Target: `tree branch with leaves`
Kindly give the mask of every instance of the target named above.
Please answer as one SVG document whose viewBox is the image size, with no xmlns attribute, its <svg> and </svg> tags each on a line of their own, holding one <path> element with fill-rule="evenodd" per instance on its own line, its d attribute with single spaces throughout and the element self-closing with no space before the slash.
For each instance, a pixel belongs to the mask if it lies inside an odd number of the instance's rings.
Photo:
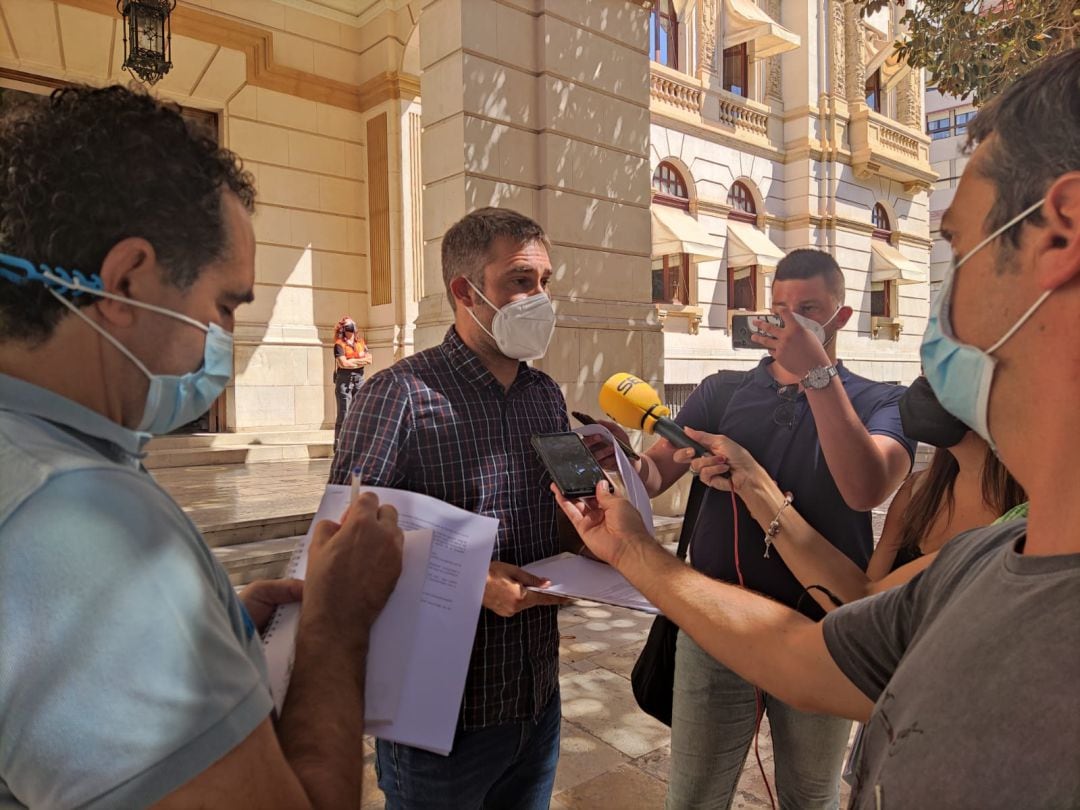
<svg viewBox="0 0 1080 810">
<path fill-rule="evenodd" d="M 862 15 L 871 14 L 891 4 L 906 9 L 900 21 L 903 32 L 897 43 L 897 54 L 914 67 L 927 69 L 929 85 L 935 86 L 943 93 L 963 99 L 970 97 L 976 105 L 988 100 L 1036 65 L 1043 58 L 1072 49 L 1080 38 L 1080 7 L 1075 0 L 924 0 L 867 0 L 860 4 Z"/>
</svg>

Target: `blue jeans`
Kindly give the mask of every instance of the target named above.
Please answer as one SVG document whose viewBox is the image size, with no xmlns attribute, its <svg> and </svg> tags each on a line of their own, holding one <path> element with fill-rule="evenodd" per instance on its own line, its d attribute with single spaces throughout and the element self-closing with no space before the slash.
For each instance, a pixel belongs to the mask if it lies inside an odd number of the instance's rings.
<svg viewBox="0 0 1080 810">
<path fill-rule="evenodd" d="M 666 805 L 669 810 L 710 809 L 723 810 L 730 808 L 754 734 L 757 706 L 754 687 L 711 657 L 687 635 L 679 632 L 677 643 L 671 748 L 671 771 Z M 781 810 L 837 810 L 839 803 L 839 779 L 851 725 L 849 720 L 798 711 L 765 693 L 765 710 L 769 718 L 774 752 L 774 792 Z"/>
<path fill-rule="evenodd" d="M 561 713 L 560 695 L 557 691 L 536 721 L 515 722 L 483 729 L 457 732 L 451 754 L 446 757 L 408 746 L 381 740 L 376 742 L 376 765 L 379 786 L 386 798 L 385 810 L 547 810 L 553 789 L 559 753 Z"/>
</svg>

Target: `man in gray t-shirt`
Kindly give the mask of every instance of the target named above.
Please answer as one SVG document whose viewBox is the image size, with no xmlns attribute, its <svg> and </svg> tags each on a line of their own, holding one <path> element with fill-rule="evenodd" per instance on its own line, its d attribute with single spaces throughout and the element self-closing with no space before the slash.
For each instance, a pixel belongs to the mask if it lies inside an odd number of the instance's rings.
<svg viewBox="0 0 1080 810">
<path fill-rule="evenodd" d="M 843 672 L 876 706 L 864 734 L 864 752 L 856 768 L 851 808 L 1062 808 L 1080 805 L 1080 554 L 1029 557 L 1021 554 L 1028 524 L 1021 521 L 963 534 L 945 546 L 932 566 L 907 586 L 854 602 L 826 616 L 823 629 L 828 651 Z"/>
<path fill-rule="evenodd" d="M 818 624 L 776 602 L 696 573 L 655 544 L 628 503 L 599 490 L 595 504 L 560 503 L 594 554 L 612 564 L 707 653 L 765 692 L 802 711 L 832 714 L 868 722 L 852 806 L 858 810 L 1080 808 L 1080 497 L 1080 207 L 1080 48 L 1046 59 L 980 111 L 967 128 L 975 148 L 940 227 L 957 258 L 927 322 L 921 353 L 925 374 L 943 407 L 986 439 L 1030 497 L 1028 520 L 967 533 L 948 542 L 932 564 L 903 587 L 844 606 Z M 766 535 L 789 543 L 810 542 L 813 531 L 778 486 L 729 438 L 688 431 L 712 452 L 690 464 L 705 485 L 737 494 Z"/>
</svg>

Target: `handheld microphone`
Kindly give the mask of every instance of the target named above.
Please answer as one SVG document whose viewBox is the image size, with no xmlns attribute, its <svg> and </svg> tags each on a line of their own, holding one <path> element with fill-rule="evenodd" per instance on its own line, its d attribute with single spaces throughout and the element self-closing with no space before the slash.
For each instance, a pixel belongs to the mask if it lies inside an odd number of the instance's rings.
<svg viewBox="0 0 1080 810">
<path fill-rule="evenodd" d="M 615 421 L 625 427 L 642 430 L 650 434 L 658 434 L 677 447 L 694 449 L 697 457 L 713 455 L 709 449 L 688 437 L 680 426 L 670 418 L 670 409 L 663 405 L 656 390 L 643 381 L 627 373 L 616 373 L 604 383 L 599 396 L 600 407 Z"/>
</svg>

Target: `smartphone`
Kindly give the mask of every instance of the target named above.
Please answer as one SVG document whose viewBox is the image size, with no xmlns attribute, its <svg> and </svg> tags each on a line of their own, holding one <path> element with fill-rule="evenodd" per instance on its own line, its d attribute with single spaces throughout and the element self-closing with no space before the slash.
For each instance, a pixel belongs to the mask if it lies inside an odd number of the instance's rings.
<svg viewBox="0 0 1080 810">
<path fill-rule="evenodd" d="M 732 318 L 732 327 L 731 332 L 733 348 L 765 350 L 764 346 L 754 343 L 751 339 L 752 335 L 762 332 L 752 324 L 752 320 L 761 320 L 780 328 L 784 328 L 784 323 L 781 317 L 771 313 L 736 314 Z"/>
<path fill-rule="evenodd" d="M 538 455 L 546 467 L 555 484 L 567 499 L 574 499 L 594 496 L 598 483 L 606 483 L 610 491 L 612 486 L 608 478 L 578 434 L 571 432 L 550 434 L 536 434 L 531 437 L 531 441 Z"/>
<path fill-rule="evenodd" d="M 635 460 L 640 457 L 635 450 L 629 445 L 617 437 L 613 437 L 629 460 Z M 591 416 L 582 412 L 575 411 L 571 411 L 571 415 L 579 422 L 584 425 L 588 425 L 597 424 L 597 420 Z"/>
</svg>

